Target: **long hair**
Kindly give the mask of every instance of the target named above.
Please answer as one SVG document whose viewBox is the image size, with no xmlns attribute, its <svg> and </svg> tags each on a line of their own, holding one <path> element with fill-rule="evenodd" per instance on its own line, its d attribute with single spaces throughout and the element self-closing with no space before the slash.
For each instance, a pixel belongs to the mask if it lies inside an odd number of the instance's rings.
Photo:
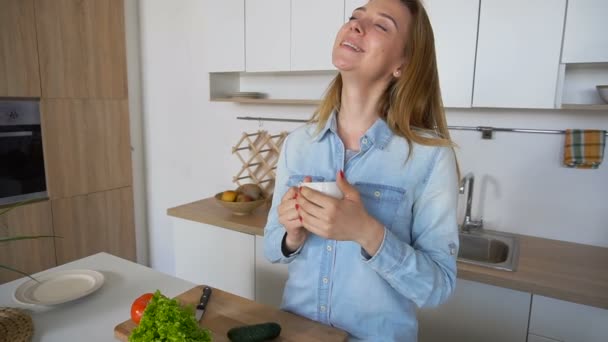
<svg viewBox="0 0 608 342">
<path fill-rule="evenodd" d="M 395 134 L 406 139 L 411 151 L 413 142 L 423 145 L 455 147 L 449 134 L 441 96 L 437 66 L 433 31 L 427 13 L 419 0 L 400 0 L 408 8 L 412 16 L 409 38 L 406 44 L 405 53 L 407 64 L 401 77 L 393 79 L 384 92 L 378 104 L 378 112 Z M 341 106 L 342 79 L 339 73 L 330 84 L 321 103 L 314 113 L 311 120 L 317 123 L 318 130 L 324 127 L 331 114 L 334 110 L 339 111 Z"/>
</svg>

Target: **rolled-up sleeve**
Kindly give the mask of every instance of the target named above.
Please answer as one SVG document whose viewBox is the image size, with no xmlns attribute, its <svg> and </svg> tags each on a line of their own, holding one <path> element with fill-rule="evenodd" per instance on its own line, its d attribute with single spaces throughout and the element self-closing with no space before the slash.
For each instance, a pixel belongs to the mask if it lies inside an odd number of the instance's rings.
<svg viewBox="0 0 608 342">
<path fill-rule="evenodd" d="M 282 249 L 282 244 L 286 231 L 282 224 L 279 222 L 277 209 L 280 203 L 282 198 L 289 188 L 287 182 L 289 174 L 287 167 L 287 148 L 289 136 L 285 141 L 282 147 L 277 164 L 274 192 L 271 208 L 269 212 L 266 225 L 264 229 L 264 249 L 265 257 L 272 263 L 290 263 L 299 253 L 300 249 L 288 256 L 284 255 Z"/>
<path fill-rule="evenodd" d="M 427 306 L 436 306 L 446 301 L 455 288 L 457 267 L 456 260 L 459 245 L 456 213 L 458 196 L 458 180 L 453 148 L 443 147 L 438 148 L 428 176 L 414 197 L 412 212 L 412 241 L 411 245 L 401 240 L 386 227 L 384 237 L 376 254 L 368 259 L 362 256 L 367 264 L 389 283 L 397 291 L 420 307 Z"/>
</svg>

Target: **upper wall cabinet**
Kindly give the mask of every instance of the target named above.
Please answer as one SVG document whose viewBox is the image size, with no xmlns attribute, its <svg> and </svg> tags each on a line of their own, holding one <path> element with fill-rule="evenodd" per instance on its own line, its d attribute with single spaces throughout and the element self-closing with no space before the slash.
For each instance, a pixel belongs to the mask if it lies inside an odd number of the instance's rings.
<svg viewBox="0 0 608 342">
<path fill-rule="evenodd" d="M 514 0 L 510 1 L 498 0 L 482 0 L 480 10 L 479 32 L 473 103 L 475 107 L 545 108 L 554 108 L 555 104 L 563 27 L 566 5 L 566 0 Z"/>
<path fill-rule="evenodd" d="M 244 0 L 212 0 L 208 2 L 208 9 L 213 10 L 208 13 L 206 13 L 204 23 L 207 45 L 205 48 L 207 52 L 209 69 L 216 72 L 245 71 L 245 4 Z"/>
<path fill-rule="evenodd" d="M 608 20 L 608 1 L 604 0 L 569 0 L 564 37 L 564 43 L 562 57 L 562 63 L 577 63 L 608 62 Z"/>
<path fill-rule="evenodd" d="M 246 52 L 246 71 L 283 71 L 290 70 L 290 15 L 291 3 L 287 0 L 246 0 L 245 4 Z"/>
<path fill-rule="evenodd" d="M 34 16 L 34 5 L 33 0 L 2 0 L 0 6 L 0 96 L 11 97 L 40 97 L 40 82 L 38 66 L 38 54 L 36 44 L 36 28 Z"/>
<path fill-rule="evenodd" d="M 96 0 L 62 1 L 35 0 L 38 44 L 42 90 L 42 96 L 48 98 L 108 98 L 123 99 L 127 97 L 127 92 L 124 11 L 122 0 Z"/>
<path fill-rule="evenodd" d="M 245 0 L 245 46 L 246 72 L 265 71 L 269 72 L 278 71 L 333 70 L 331 54 L 336 34 L 343 23 L 344 15 L 344 2 L 337 0 L 326 1 L 320 0 Z"/>
<path fill-rule="evenodd" d="M 443 102 L 446 107 L 471 107 L 473 88 L 473 78 L 475 66 L 475 58 L 479 5 L 479 0 L 463 0 L 459 1 L 447 0 L 426 0 L 426 6 L 434 31 L 437 59 Z"/>
<path fill-rule="evenodd" d="M 336 35 L 343 23 L 344 7 L 344 2 L 335 0 L 292 0 L 291 7 L 291 70 L 331 70 L 335 69 L 332 63 L 332 51 Z"/>
</svg>

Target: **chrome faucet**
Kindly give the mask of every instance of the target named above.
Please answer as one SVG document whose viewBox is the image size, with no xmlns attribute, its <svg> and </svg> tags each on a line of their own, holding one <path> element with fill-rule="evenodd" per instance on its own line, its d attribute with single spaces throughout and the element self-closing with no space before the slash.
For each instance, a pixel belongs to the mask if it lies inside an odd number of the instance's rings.
<svg viewBox="0 0 608 342">
<path fill-rule="evenodd" d="M 471 219 L 471 212 L 473 192 L 474 184 L 474 177 L 473 173 L 468 173 L 461 181 L 459 190 L 460 194 L 465 194 L 465 187 L 467 187 L 467 197 L 465 213 L 464 219 L 462 224 L 460 228 L 464 232 L 470 232 L 473 230 L 479 230 L 483 229 L 483 220 L 481 219 L 477 221 Z"/>
</svg>

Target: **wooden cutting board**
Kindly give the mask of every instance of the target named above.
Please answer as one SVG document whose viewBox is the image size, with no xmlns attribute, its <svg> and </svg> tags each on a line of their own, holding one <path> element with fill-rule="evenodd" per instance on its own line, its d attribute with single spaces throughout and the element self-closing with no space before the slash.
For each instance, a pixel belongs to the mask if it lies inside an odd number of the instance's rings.
<svg viewBox="0 0 608 342">
<path fill-rule="evenodd" d="M 210 330 L 213 336 L 213 342 L 230 341 L 227 337 L 227 331 L 233 327 L 245 325 L 269 322 L 275 322 L 281 324 L 281 336 L 273 341 L 317 341 L 321 342 L 346 341 L 348 334 L 345 332 L 279 309 L 265 305 L 214 288 L 208 303 L 207 308 L 200 323 L 201 326 Z M 198 286 L 183 293 L 176 297 L 183 305 L 196 305 L 201 296 L 203 286 Z M 115 336 L 120 341 L 127 342 L 131 332 L 136 326 L 133 321 L 128 320 L 116 326 L 114 330 Z"/>
</svg>

